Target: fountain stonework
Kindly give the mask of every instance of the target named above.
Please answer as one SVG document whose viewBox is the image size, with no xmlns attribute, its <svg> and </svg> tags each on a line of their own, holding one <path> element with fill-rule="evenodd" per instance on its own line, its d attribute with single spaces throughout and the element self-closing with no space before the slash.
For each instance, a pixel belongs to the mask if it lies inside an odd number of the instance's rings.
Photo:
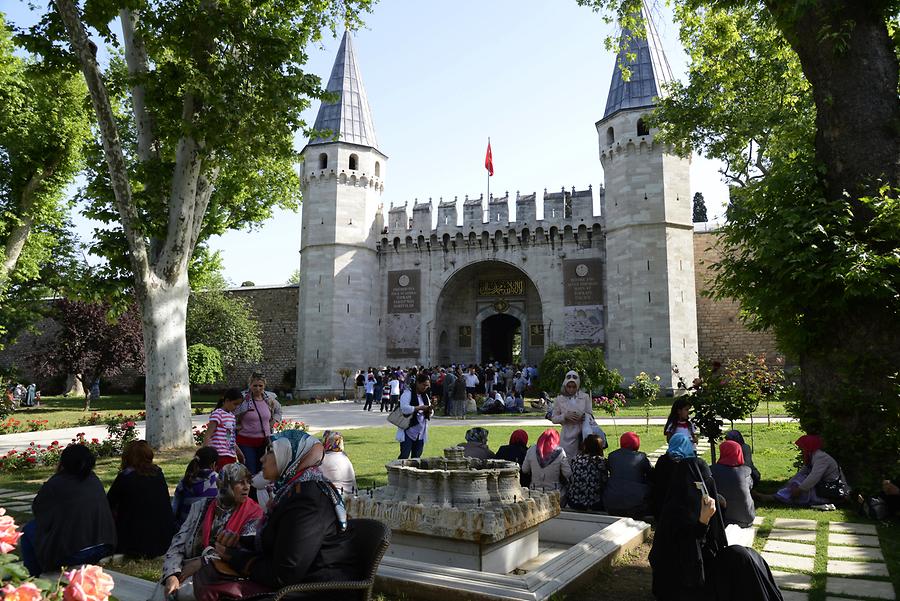
<svg viewBox="0 0 900 601">
<path fill-rule="evenodd" d="M 612 559 L 644 540 L 649 525 L 629 519 L 593 513 L 560 511 L 559 491 L 539 491 L 521 487 L 517 463 L 466 458 L 461 447 L 445 448 L 443 457 L 397 460 L 387 465 L 388 485 L 344 497 L 349 517 L 378 519 L 392 528 L 392 542 L 378 572 L 378 588 L 414 599 L 455 599 L 476 600 L 514 599 L 541 601 L 583 580 Z"/>
</svg>

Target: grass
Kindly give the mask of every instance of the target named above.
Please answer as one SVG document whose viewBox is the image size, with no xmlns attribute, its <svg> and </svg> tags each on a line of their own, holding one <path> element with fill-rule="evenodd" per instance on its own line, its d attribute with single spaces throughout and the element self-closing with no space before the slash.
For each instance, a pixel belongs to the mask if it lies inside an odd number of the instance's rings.
<svg viewBox="0 0 900 601">
<path fill-rule="evenodd" d="M 795 454 L 793 442 L 800 434 L 799 425 L 792 423 L 755 425 L 752 440 L 748 428 L 743 429 L 746 440 L 754 446 L 754 461 L 765 478 L 760 485 L 761 492 L 773 492 L 794 473 L 793 465 Z M 582 589 L 560 598 L 597 600 L 608 597 L 614 591 L 615 597 L 650 601 L 650 569 L 645 557 L 651 544 L 647 543 L 620 559 L 609 569 L 599 574 Z M 399 450 L 393 427 L 377 427 L 343 431 L 347 452 L 353 462 L 360 488 L 386 484 L 385 464 L 396 458 Z M 827 512 L 778 506 L 757 507 L 757 515 L 765 519 L 757 534 L 755 548 L 761 550 L 776 518 L 812 519 L 818 522 L 817 551 L 809 601 L 825 601 L 826 534 L 828 521 L 847 521 L 866 522 L 861 516 L 849 509 Z M 900 591 L 900 525 L 894 522 L 878 524 L 878 531 L 895 590 Z M 443 448 L 462 442 L 468 425 L 445 426 L 430 429 L 425 455 L 438 455 Z M 15 474 L 0 474 L 0 487 L 34 491 L 53 473 L 51 468 L 41 468 Z M 158 453 L 157 460 L 173 489 L 194 449 L 182 449 Z M 161 560 L 126 561 L 113 569 L 146 579 L 153 579 L 159 576 Z M 665 444 L 661 426 L 653 426 L 646 433 L 643 426 L 630 427 L 641 436 L 641 449 L 648 453 Z M 107 487 L 115 477 L 119 466 L 118 459 L 105 459 L 98 462 L 96 472 Z M 507 441 L 515 426 L 494 426 L 489 428 L 489 446 L 495 450 Z M 533 445 L 547 424 L 523 427 L 529 435 L 529 442 Z M 617 437 L 627 428 L 621 426 L 607 429 L 612 448 L 617 448 Z M 381 594 L 377 599 L 392 601 L 393 597 Z"/>
</svg>

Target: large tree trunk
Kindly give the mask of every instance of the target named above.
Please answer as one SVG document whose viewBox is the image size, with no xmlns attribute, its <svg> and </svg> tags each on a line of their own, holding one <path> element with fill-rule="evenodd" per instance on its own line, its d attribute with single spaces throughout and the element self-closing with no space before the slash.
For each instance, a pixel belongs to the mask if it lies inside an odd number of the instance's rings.
<svg viewBox="0 0 900 601">
<path fill-rule="evenodd" d="M 153 448 L 169 448 L 193 445 L 190 406 L 190 389 L 188 377 L 185 326 L 189 287 L 186 272 L 173 285 L 161 280 L 152 281 L 148 291 L 142 296 L 141 301 L 146 373 L 146 400 L 147 424 L 146 438 Z"/>
</svg>

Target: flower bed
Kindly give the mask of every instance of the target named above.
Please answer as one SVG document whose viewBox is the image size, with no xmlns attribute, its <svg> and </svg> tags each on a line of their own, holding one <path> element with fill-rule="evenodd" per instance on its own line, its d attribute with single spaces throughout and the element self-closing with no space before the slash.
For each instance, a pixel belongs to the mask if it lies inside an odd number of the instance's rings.
<svg viewBox="0 0 900 601">
<path fill-rule="evenodd" d="M 274 423 L 272 429 L 274 433 L 282 432 L 286 430 L 296 429 L 304 432 L 308 432 L 308 426 L 305 422 L 285 419 Z M 195 444 L 198 446 L 202 446 L 207 427 L 205 425 L 193 427 L 192 432 Z"/>
<path fill-rule="evenodd" d="M 130 421 L 134 422 L 146 420 L 146 411 L 141 411 L 135 414 L 127 415 L 121 412 L 115 415 L 109 415 L 105 416 L 98 412 L 92 412 L 89 416 L 79 419 L 76 423 L 77 426 L 107 425 L 107 427 L 124 422 Z"/>
<path fill-rule="evenodd" d="M 54 582 L 30 578 L 26 569 L 17 556 L 12 554 L 21 536 L 13 518 L 5 514 L 5 509 L 0 508 L 0 579 L 5 585 L 0 590 L 5 601 L 108 601 L 114 586 L 114 582 L 111 576 L 105 573 L 100 566 L 88 565 L 64 573 Z"/>
<path fill-rule="evenodd" d="M 0 435 L 25 432 L 39 431 L 48 429 L 48 420 L 20 420 L 10 417 L 0 422 Z"/>
<path fill-rule="evenodd" d="M 58 441 L 53 441 L 50 445 L 44 446 L 33 442 L 23 450 L 10 450 L 4 455 L 0 456 L 0 473 L 16 472 L 36 467 L 57 465 L 61 452 L 67 445 L 63 445 Z M 125 445 L 129 442 L 137 438 L 135 421 L 130 420 L 120 422 L 116 421 L 107 426 L 107 437 L 102 440 L 95 438 L 87 439 L 86 433 L 77 433 L 69 444 L 81 444 L 86 446 L 99 458 L 121 455 Z"/>
</svg>

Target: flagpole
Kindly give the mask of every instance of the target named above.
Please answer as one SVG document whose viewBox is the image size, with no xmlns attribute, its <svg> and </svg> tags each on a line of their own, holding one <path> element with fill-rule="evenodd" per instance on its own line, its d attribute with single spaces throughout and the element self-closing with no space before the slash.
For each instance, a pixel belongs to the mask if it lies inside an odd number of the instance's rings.
<svg viewBox="0 0 900 601">
<path fill-rule="evenodd" d="M 488 205 L 486 206 L 489 206 L 490 200 L 490 175 L 491 177 L 490 171 L 488 171 L 487 180 L 487 200 L 486 198 Z M 490 136 L 488 139 L 488 147 L 490 147 Z M 483 210 L 487 210 L 485 209 L 483 208 Z"/>
</svg>

